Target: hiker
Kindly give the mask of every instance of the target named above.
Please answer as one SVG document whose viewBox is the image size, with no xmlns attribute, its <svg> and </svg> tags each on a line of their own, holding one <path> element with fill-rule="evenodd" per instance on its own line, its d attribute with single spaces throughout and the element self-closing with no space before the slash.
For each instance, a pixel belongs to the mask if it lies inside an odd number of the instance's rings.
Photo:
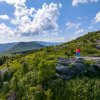
<svg viewBox="0 0 100 100">
<path fill-rule="evenodd" d="M 80 57 L 80 53 L 81 51 L 78 47 L 76 50 L 76 57 L 80 58 L 78 57 Z"/>
</svg>

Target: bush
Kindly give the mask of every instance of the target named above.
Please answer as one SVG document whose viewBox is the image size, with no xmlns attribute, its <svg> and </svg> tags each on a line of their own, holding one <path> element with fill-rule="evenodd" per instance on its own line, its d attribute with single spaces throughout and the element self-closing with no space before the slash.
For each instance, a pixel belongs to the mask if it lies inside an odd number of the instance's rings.
<svg viewBox="0 0 100 100">
<path fill-rule="evenodd" d="M 21 74 L 24 75 L 27 73 L 28 73 L 29 70 L 27 62 L 26 64 L 24 61 L 21 67 Z"/>
<path fill-rule="evenodd" d="M 55 74 L 55 70 L 56 62 L 52 60 L 49 61 L 43 60 L 39 63 L 38 67 L 39 69 L 38 74 L 38 78 L 39 82 L 42 82 L 47 80 Z"/>
<path fill-rule="evenodd" d="M 3 81 L 1 75 L 0 76 L 0 90 L 3 86 Z"/>
<path fill-rule="evenodd" d="M 11 76 L 10 72 L 6 71 L 5 73 L 4 71 L 3 77 L 3 81 L 9 81 L 11 77 Z"/>
</svg>

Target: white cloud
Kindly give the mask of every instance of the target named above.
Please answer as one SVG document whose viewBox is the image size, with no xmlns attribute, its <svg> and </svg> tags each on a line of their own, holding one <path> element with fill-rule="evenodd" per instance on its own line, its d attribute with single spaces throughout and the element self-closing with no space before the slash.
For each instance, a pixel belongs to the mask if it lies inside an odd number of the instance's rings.
<svg viewBox="0 0 100 100">
<path fill-rule="evenodd" d="M 5 37 L 5 36 L 9 37 L 13 36 L 13 30 L 11 30 L 11 28 L 7 26 L 3 23 L 1 23 L 0 26 L 0 37 Z"/>
<path fill-rule="evenodd" d="M 0 15 L 0 19 L 7 20 L 9 20 L 9 16 L 7 15 Z"/>
<path fill-rule="evenodd" d="M 22 20 L 25 20 L 27 16 L 27 20 L 31 18 L 29 17 L 33 17 L 33 15 L 34 17 L 33 12 L 35 12 L 35 8 L 32 8 L 28 9 L 27 6 L 23 5 L 18 5 L 16 4 L 14 5 L 15 9 L 14 16 L 16 17 L 12 19 L 11 22 L 12 24 L 19 25 L 21 24 Z M 24 23 L 25 24 L 28 22 Z"/>
<path fill-rule="evenodd" d="M 94 2 L 98 2 L 98 0 L 73 0 L 72 2 L 72 6 L 78 6 L 78 4 L 81 4 Z"/>
<path fill-rule="evenodd" d="M 20 37 L 25 36 L 31 36 L 39 34 L 46 34 L 57 35 L 57 31 L 59 27 L 57 22 L 58 20 L 59 10 L 62 6 L 62 4 L 58 3 L 60 4 L 55 3 L 51 3 L 47 5 L 46 3 L 43 4 L 41 8 L 37 9 L 33 8 L 34 7 L 29 8 L 28 9 L 26 5 L 25 4 L 26 0 L 0 0 L 0 2 L 5 2 L 9 4 L 13 4 L 15 8 L 15 10 L 13 14 L 15 16 L 10 20 L 11 24 L 15 27 L 12 27 L 15 29 L 12 29 L 4 24 L 5 23 L 1 24 L 0 25 L 0 29 L 1 27 L 0 33 L 5 34 L 9 34 L 6 36 L 16 36 Z M 11 19 L 6 15 L 1 15 L 0 18 L 3 19 Z"/>
<path fill-rule="evenodd" d="M 9 4 L 18 4 L 22 5 L 27 1 L 25 0 L 0 0 L 0 2 L 5 2 Z"/>
<path fill-rule="evenodd" d="M 77 23 L 75 26 L 76 29 L 79 29 L 82 24 L 83 23 Z"/>
<path fill-rule="evenodd" d="M 89 31 L 93 30 L 93 26 L 89 26 L 88 29 Z"/>
<path fill-rule="evenodd" d="M 78 29 L 81 25 L 81 23 L 74 23 L 69 21 L 69 22 L 66 23 L 67 30 L 68 29 Z"/>
<path fill-rule="evenodd" d="M 66 37 L 48 37 L 44 39 L 45 41 L 54 42 L 65 42 L 66 41 Z"/>
<path fill-rule="evenodd" d="M 78 17 L 79 20 L 84 20 L 88 19 L 88 17 Z"/>
<path fill-rule="evenodd" d="M 77 29 L 79 30 L 75 31 L 75 35 L 76 33 L 77 35 L 83 33 L 84 31 L 84 29 L 80 28 L 82 29 Z"/>
<path fill-rule="evenodd" d="M 100 21 L 100 12 L 98 12 L 95 17 L 94 19 L 94 23 L 99 23 Z"/>
<path fill-rule="evenodd" d="M 71 29 L 72 31 L 72 28 L 75 32 L 76 37 L 78 37 L 84 33 L 85 32 L 83 28 L 82 27 L 82 23 L 76 23 L 72 22 L 68 22 L 66 23 L 67 29 Z"/>
<path fill-rule="evenodd" d="M 75 23 L 69 22 L 67 22 L 66 25 L 67 29 L 70 29 L 75 27 Z"/>
<path fill-rule="evenodd" d="M 82 28 L 80 28 L 75 31 L 75 36 L 76 38 L 82 36 L 86 33 L 84 29 Z"/>
<path fill-rule="evenodd" d="M 58 19 L 59 12 L 59 8 L 61 8 L 61 4 L 58 4 L 52 3 L 48 5 L 44 3 L 42 6 L 42 8 L 40 8 L 37 10 L 34 8 L 32 8 L 28 9 L 25 5 L 21 5 L 15 4 L 15 11 L 14 13 L 15 17 L 16 18 L 12 19 L 11 23 L 16 25 L 16 28 L 14 32 L 15 32 L 17 36 L 29 36 L 38 34 L 47 33 L 47 32 L 52 30 L 55 31 L 53 30 L 57 31 L 58 27 L 57 21 Z"/>
</svg>

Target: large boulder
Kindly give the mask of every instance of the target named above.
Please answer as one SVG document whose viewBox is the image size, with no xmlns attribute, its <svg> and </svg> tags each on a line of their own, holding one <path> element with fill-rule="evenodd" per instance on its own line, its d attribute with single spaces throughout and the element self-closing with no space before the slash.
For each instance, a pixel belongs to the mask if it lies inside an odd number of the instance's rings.
<svg viewBox="0 0 100 100">
<path fill-rule="evenodd" d="M 55 69 L 58 74 L 65 75 L 71 75 L 71 69 L 66 66 L 57 66 L 56 69 Z"/>
<path fill-rule="evenodd" d="M 94 74 L 92 75 L 96 75 L 100 74 L 100 61 L 98 61 L 94 64 L 91 64 L 91 65 L 88 70 L 90 72 Z"/>
<path fill-rule="evenodd" d="M 99 43 L 100 43 L 100 40 L 97 40 L 94 42 Z"/>
<path fill-rule="evenodd" d="M 58 60 L 68 60 L 66 58 L 58 57 Z"/>
<path fill-rule="evenodd" d="M 89 76 L 94 75 L 100 75 L 100 60 L 98 61 L 94 64 L 90 65 L 90 66 L 88 69 L 87 67 L 84 63 L 84 59 L 82 58 L 58 58 L 58 65 L 55 70 L 56 70 L 57 73 L 56 76 L 62 79 L 68 80 L 72 78 L 72 77 L 76 77 L 82 75 L 91 75 Z"/>
<path fill-rule="evenodd" d="M 81 74 L 85 74 L 87 71 L 87 69 L 85 65 L 81 63 L 75 63 L 72 65 L 72 69 L 74 72 L 76 77 L 77 76 Z"/>
<path fill-rule="evenodd" d="M 99 49 L 100 49 L 100 44 L 96 45 L 96 48 Z"/>
<path fill-rule="evenodd" d="M 98 71 L 96 70 L 95 66 L 91 65 L 88 69 L 87 74 L 91 75 L 92 76 L 97 76 L 98 75 Z"/>
<path fill-rule="evenodd" d="M 0 74 L 3 79 L 3 77 L 4 73 L 9 71 L 8 68 L 3 68 L 5 69 L 0 70 Z"/>
<path fill-rule="evenodd" d="M 57 77 L 62 79 L 65 80 L 69 80 L 73 77 L 71 76 L 64 75 L 56 74 Z"/>
<path fill-rule="evenodd" d="M 91 65 L 88 69 L 88 71 L 94 74 L 97 73 L 97 72 L 94 66 Z"/>
<path fill-rule="evenodd" d="M 58 63 L 62 65 L 66 66 L 70 64 L 72 62 L 70 58 L 58 58 Z"/>
<path fill-rule="evenodd" d="M 7 96 L 6 100 L 18 100 L 17 97 L 17 95 L 15 91 L 12 91 L 9 96 Z"/>
<path fill-rule="evenodd" d="M 94 66 L 95 69 L 99 71 L 100 71 L 100 60 L 98 61 L 94 64 L 90 65 L 93 66 Z"/>
<path fill-rule="evenodd" d="M 75 63 L 83 63 L 84 61 L 84 59 L 82 58 L 76 58 L 75 61 Z"/>
</svg>

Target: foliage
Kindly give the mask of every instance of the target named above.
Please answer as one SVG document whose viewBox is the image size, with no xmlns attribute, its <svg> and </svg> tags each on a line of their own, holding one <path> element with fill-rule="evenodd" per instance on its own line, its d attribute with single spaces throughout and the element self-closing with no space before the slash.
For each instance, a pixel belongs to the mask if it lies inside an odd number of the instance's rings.
<svg viewBox="0 0 100 100">
<path fill-rule="evenodd" d="M 94 32 L 90 34 L 86 34 L 85 36 L 78 38 L 77 39 L 61 45 L 57 46 L 52 46 L 44 48 L 42 48 L 38 50 L 34 50 L 23 55 L 20 55 L 20 54 L 2 58 L 1 56 L 0 61 L 0 68 L 1 72 L 2 72 L 4 68 L 8 68 L 9 70 L 2 75 L 0 73 L 0 100 L 5 100 L 7 96 L 10 96 L 12 92 L 15 92 L 17 96 L 18 100 L 66 100 L 64 99 L 71 100 L 99 100 L 100 96 L 100 78 L 98 75 L 97 77 L 93 76 L 87 77 L 83 76 L 79 78 L 79 77 L 73 79 L 68 81 L 63 80 L 59 79 L 54 79 L 55 73 L 55 68 L 57 64 L 57 58 L 59 57 L 63 57 L 65 58 L 70 57 L 74 57 L 75 55 L 75 49 L 78 47 L 80 47 L 81 51 L 81 55 L 86 56 L 84 55 L 91 56 L 95 55 L 99 56 L 100 52 L 100 50 L 96 49 L 94 45 L 99 44 L 94 41 L 99 40 L 100 40 L 100 34 L 95 32 Z M 89 67 L 91 63 L 94 63 L 94 61 L 86 61 L 84 62 L 87 67 Z M 8 76 L 11 75 L 11 77 Z"/>
<path fill-rule="evenodd" d="M 38 72 L 38 76 L 39 82 L 42 82 L 48 79 L 54 75 L 55 74 L 55 70 L 54 69 L 56 65 L 54 60 L 53 62 L 51 59 L 51 61 L 41 60 L 41 61 L 38 66 L 39 70 Z"/>
<path fill-rule="evenodd" d="M 0 76 L 0 90 L 3 86 L 3 81 L 1 75 Z"/>
</svg>

